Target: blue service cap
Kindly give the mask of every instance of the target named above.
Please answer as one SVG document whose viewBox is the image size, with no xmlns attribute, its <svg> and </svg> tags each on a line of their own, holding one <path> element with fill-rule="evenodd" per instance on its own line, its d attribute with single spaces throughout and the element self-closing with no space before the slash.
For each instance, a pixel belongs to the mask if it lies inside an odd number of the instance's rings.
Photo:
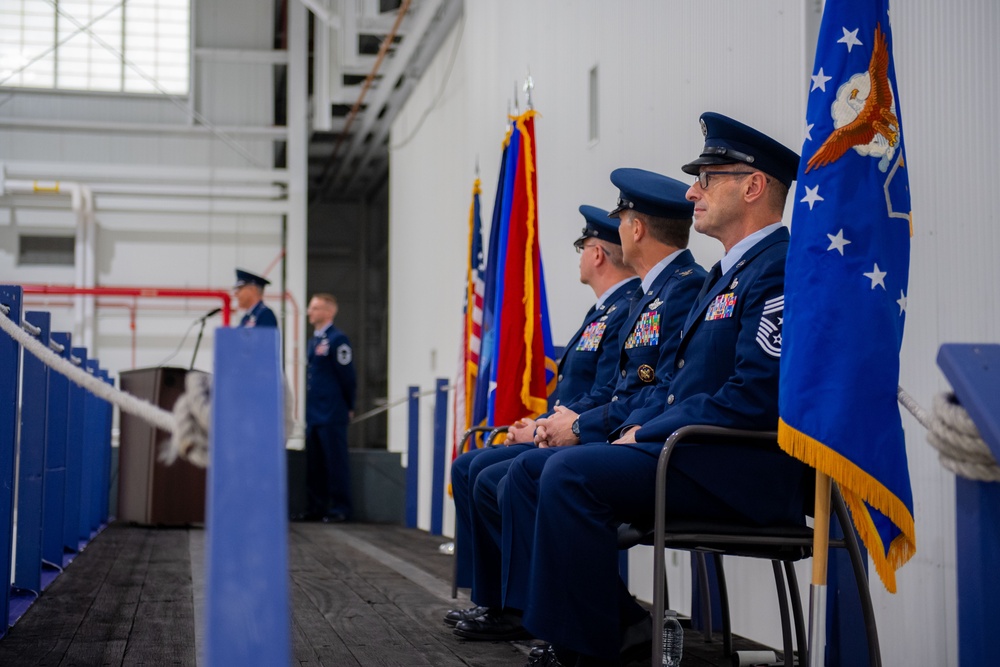
<svg viewBox="0 0 1000 667">
<path fill-rule="evenodd" d="M 617 217 L 622 210 L 632 210 L 661 218 L 678 219 L 690 219 L 693 214 L 694 205 L 685 196 L 689 186 L 675 179 L 638 168 L 619 168 L 612 172 L 610 178 L 613 184 L 619 188 L 620 192 L 616 208 L 609 213 L 609 217 Z"/>
<path fill-rule="evenodd" d="M 574 246 L 579 249 L 583 247 L 586 238 L 598 238 L 621 246 L 621 240 L 618 230 L 618 225 L 610 219 L 608 211 L 594 206 L 580 205 L 579 210 L 584 217 L 586 224 L 582 231 L 581 237 L 574 242 Z"/>
<path fill-rule="evenodd" d="M 267 280 L 267 279 L 244 270 L 240 269 L 236 269 L 236 282 L 233 289 L 248 285 L 256 285 L 262 289 L 271 282 Z"/>
<path fill-rule="evenodd" d="M 701 165 L 745 164 L 776 178 L 787 187 L 796 179 L 799 162 L 799 155 L 768 136 L 736 120 L 715 112 L 705 112 L 700 117 L 701 128 L 705 138 L 705 145 L 699 158 L 682 166 L 683 172 L 697 176 Z"/>
</svg>

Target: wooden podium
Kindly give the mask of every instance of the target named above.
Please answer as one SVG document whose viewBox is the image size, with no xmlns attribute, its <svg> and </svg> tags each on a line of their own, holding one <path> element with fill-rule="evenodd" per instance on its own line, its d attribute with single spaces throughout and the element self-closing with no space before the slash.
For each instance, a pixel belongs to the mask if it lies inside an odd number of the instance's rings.
<svg viewBox="0 0 1000 667">
<path fill-rule="evenodd" d="M 205 508 L 206 471 L 181 459 L 169 466 L 158 461 L 158 455 L 170 434 L 154 427 L 139 418 L 122 412 L 120 417 L 119 482 L 118 518 L 123 521 L 146 525 L 173 526 L 204 523 Z M 154 367 L 120 372 L 121 389 L 169 411 L 184 391 L 184 379 L 189 370 L 173 367 Z"/>
</svg>

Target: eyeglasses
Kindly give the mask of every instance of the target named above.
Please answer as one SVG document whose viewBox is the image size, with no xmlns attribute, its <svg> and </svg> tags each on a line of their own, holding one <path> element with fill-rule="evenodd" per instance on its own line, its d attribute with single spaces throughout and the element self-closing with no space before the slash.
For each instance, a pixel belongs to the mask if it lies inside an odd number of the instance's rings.
<svg viewBox="0 0 1000 667">
<path fill-rule="evenodd" d="M 709 188 L 710 176 L 728 176 L 749 175 L 755 173 L 754 171 L 709 171 L 708 170 L 699 172 L 697 180 L 703 190 Z"/>
<path fill-rule="evenodd" d="M 576 250 L 579 255 L 583 250 L 591 248 L 600 247 L 598 243 L 594 243 L 589 245 L 583 244 L 576 246 Z"/>
</svg>

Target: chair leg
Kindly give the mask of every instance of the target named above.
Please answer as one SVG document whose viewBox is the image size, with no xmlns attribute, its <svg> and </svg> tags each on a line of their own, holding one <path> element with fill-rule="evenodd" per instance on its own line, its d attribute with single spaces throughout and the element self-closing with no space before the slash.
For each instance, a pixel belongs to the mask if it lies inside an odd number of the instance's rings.
<svg viewBox="0 0 1000 667">
<path fill-rule="evenodd" d="M 843 529 L 844 537 L 852 564 L 861 602 L 863 619 L 865 624 L 869 650 L 869 660 L 871 667 L 882 667 L 877 629 L 867 576 L 862 559 L 856 535 L 852 523 L 842 496 L 837 485 L 832 486 L 832 498 L 834 510 Z"/>
<path fill-rule="evenodd" d="M 778 598 L 783 640 L 784 663 L 785 667 L 792 667 L 794 664 L 794 654 L 792 642 L 788 603 L 782 570 L 778 560 L 771 560 L 774 575 Z"/>
<path fill-rule="evenodd" d="M 456 540 L 455 545 L 455 551 L 453 555 L 453 569 L 452 576 L 451 595 L 452 599 L 456 599 L 458 591 L 457 577 L 458 573 L 458 545 Z"/>
<path fill-rule="evenodd" d="M 699 579 L 701 591 L 703 636 L 705 643 L 711 643 L 713 630 L 712 625 L 712 608 L 711 593 L 709 585 L 706 559 L 704 552 L 695 552 L 699 567 Z"/>
<path fill-rule="evenodd" d="M 800 593 L 793 563 L 785 560 L 784 564 L 786 580 L 787 580 L 792 604 L 792 611 L 795 627 L 797 645 L 800 665 L 808 664 L 807 639 L 803 612 Z"/>
<path fill-rule="evenodd" d="M 733 654 L 732 639 L 732 634 L 730 614 L 727 585 L 723 564 L 723 556 L 717 553 L 713 555 L 719 592 L 721 612 L 723 643 L 723 651 L 724 657 L 729 658 Z"/>
<path fill-rule="evenodd" d="M 664 559 L 663 578 L 663 592 L 665 609 L 671 609 L 670 605 L 669 594 L 669 589 L 668 585 L 666 565 L 666 561 Z"/>
</svg>

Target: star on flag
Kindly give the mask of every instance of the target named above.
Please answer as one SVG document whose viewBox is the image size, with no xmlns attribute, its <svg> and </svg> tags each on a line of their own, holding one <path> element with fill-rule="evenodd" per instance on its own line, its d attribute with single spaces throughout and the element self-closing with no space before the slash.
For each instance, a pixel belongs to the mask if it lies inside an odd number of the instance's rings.
<svg viewBox="0 0 1000 667">
<path fill-rule="evenodd" d="M 851 241 L 844 238 L 844 232 L 841 228 L 836 235 L 827 234 L 827 235 L 831 242 L 827 250 L 831 250 L 836 249 L 843 257 L 844 253 L 844 248 L 846 245 L 851 243 Z"/>
<path fill-rule="evenodd" d="M 816 75 L 811 76 L 812 81 L 812 85 L 810 92 L 814 91 L 818 89 L 826 93 L 825 84 L 833 78 L 825 75 L 822 66 Z"/>
<path fill-rule="evenodd" d="M 818 185 L 812 188 L 805 186 L 806 194 L 800 201 L 808 204 L 811 211 L 815 202 L 820 201 L 824 201 L 824 198 L 818 195 L 819 186 Z"/>
<path fill-rule="evenodd" d="M 846 27 L 842 27 L 843 33 L 843 37 L 836 42 L 839 43 L 844 43 L 847 47 L 849 54 L 853 47 L 862 45 L 861 41 L 857 39 L 859 28 L 849 32 Z"/>
<path fill-rule="evenodd" d="M 884 279 L 888 272 L 880 271 L 877 262 L 874 265 L 873 271 L 864 273 L 863 275 L 871 280 L 871 289 L 874 289 L 876 285 L 878 285 L 885 289 Z"/>
</svg>

